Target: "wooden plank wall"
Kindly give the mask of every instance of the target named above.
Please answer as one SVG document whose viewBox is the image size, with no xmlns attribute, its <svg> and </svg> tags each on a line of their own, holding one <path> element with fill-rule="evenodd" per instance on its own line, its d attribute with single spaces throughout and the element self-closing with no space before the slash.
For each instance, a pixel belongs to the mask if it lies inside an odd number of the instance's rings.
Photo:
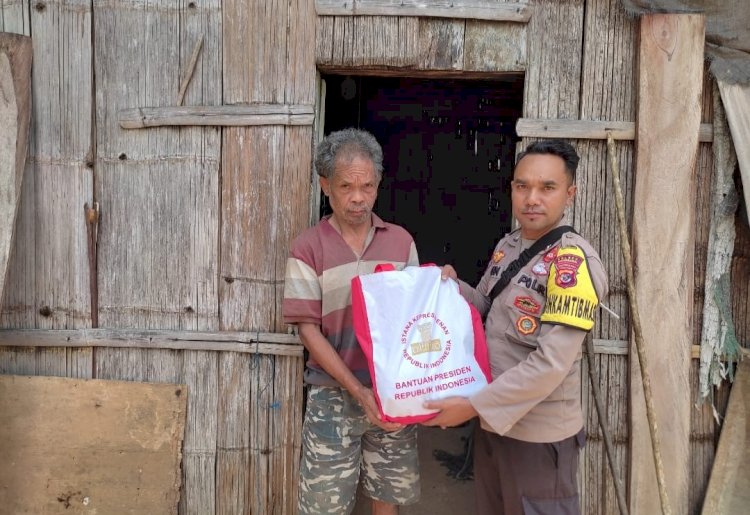
<svg viewBox="0 0 750 515">
<path fill-rule="evenodd" d="M 124 131 L 118 125 L 117 111 L 128 108 L 174 106 L 195 43 L 204 41 L 183 104 L 207 106 L 260 101 L 313 105 L 315 86 L 313 1 L 195 2 L 127 0 L 123 2 L 55 0 L 31 7 L 29 2 L 3 2 L 1 29 L 34 35 L 34 118 L 32 126 L 32 152 L 16 231 L 20 232 L 9 273 L 9 286 L 0 316 L 3 327 L 73 328 L 91 326 L 84 203 L 100 203 L 98 299 L 100 327 L 216 331 L 230 328 L 260 331 L 283 330 L 279 310 L 288 243 L 308 222 L 312 127 L 227 128 L 207 127 L 174 127 Z M 301 417 L 301 357 L 223 352 L 102 348 L 15 348 L 0 348 L 0 373 L 47 375 L 185 383 L 188 387 L 188 410 L 183 459 L 182 513 L 235 512 L 233 506 L 264 513 L 288 513 L 296 503 L 296 483 Z M 246 143 L 249 153 L 239 154 L 235 148 Z"/>
</svg>

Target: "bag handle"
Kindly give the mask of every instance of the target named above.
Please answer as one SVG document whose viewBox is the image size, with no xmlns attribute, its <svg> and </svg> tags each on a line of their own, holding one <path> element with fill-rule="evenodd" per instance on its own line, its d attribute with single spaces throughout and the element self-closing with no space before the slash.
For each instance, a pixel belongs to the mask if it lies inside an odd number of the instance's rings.
<svg viewBox="0 0 750 515">
<path fill-rule="evenodd" d="M 393 264 L 389 263 L 381 263 L 376 265 L 374 271 L 375 273 L 379 272 L 390 271 L 395 271 L 395 267 Z"/>
</svg>

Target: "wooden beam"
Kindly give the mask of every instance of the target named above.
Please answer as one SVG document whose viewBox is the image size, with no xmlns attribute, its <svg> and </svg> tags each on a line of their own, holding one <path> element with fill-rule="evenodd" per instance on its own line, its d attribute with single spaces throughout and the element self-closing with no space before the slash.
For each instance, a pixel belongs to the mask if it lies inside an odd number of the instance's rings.
<svg viewBox="0 0 750 515">
<path fill-rule="evenodd" d="M 669 506 L 673 513 L 687 513 L 690 481 L 690 428 L 691 394 L 690 369 L 691 343 L 695 340 L 692 329 L 694 278 L 693 269 L 696 208 L 694 178 L 701 110 L 705 21 L 703 15 L 654 14 L 642 17 L 640 27 L 639 68 L 636 146 L 636 171 L 632 210 L 636 293 L 643 330 L 644 350 L 648 368 L 642 372 L 650 379 L 654 412 L 652 418 L 646 410 L 642 375 L 637 358 L 630 360 L 631 418 L 630 513 L 635 515 L 660 513 Z M 657 474 L 653 449 L 660 449 L 664 473 Z M 656 427 L 653 441 L 649 429 Z M 665 486 L 660 496 L 660 484 Z"/>
<path fill-rule="evenodd" d="M 3 32 L 0 36 L 0 101 L 0 221 L 0 297 L 2 299 L 7 270 L 14 239 L 14 230 L 26 160 L 28 136 L 31 111 L 31 80 L 32 48 L 31 37 Z"/>
<path fill-rule="evenodd" d="M 181 350 L 223 351 L 296 356 L 302 356 L 302 346 L 298 336 L 292 334 L 270 333 L 234 332 L 230 331 L 208 332 L 157 330 L 101 329 L 56 330 L 32 329 L 0 329 L 0 347 L 59 347 L 70 348 L 93 347 L 134 348 L 151 348 Z M 627 355 L 629 351 L 629 343 L 625 340 L 594 339 L 595 354 L 606 354 Z M 700 345 L 692 345 L 691 355 L 694 360 L 699 357 Z"/>
<path fill-rule="evenodd" d="M 329 15 L 344 16 L 366 15 L 371 16 L 408 16 L 471 19 L 495 21 L 528 22 L 531 16 L 531 7 L 525 2 L 512 2 L 502 3 L 495 0 L 434 0 L 427 5 L 424 1 L 414 0 L 368 0 L 364 3 L 360 0 L 315 0 L 316 13 L 321 16 Z"/>
<path fill-rule="evenodd" d="M 314 116 L 314 105 L 260 104 L 247 105 L 201 106 L 146 107 L 122 110 L 118 113 L 120 126 L 125 129 L 135 129 L 162 126 L 248 126 L 271 125 L 312 125 Z"/>
<path fill-rule="evenodd" d="M 611 132 L 614 140 L 635 140 L 636 126 L 635 122 L 619 121 L 574 120 L 558 119 L 540 119 L 520 118 L 516 125 L 516 132 L 519 137 L 554 138 L 571 139 L 607 139 L 607 133 Z M 699 125 L 699 142 L 713 142 L 713 124 L 704 123 Z"/>
<path fill-rule="evenodd" d="M 750 431 L 748 431 L 748 420 L 750 420 L 750 355 L 745 351 L 744 357 L 740 362 L 731 391 L 719 441 L 708 484 L 702 510 L 702 515 L 726 514 L 743 514 L 747 512 L 750 501 L 750 442 Z"/>
<path fill-rule="evenodd" d="M 741 178 L 743 185 L 745 203 L 748 219 L 750 219 L 750 147 L 748 143 L 750 139 L 750 85 L 728 84 L 722 81 L 717 81 L 720 91 L 733 141 L 739 164 Z"/>
<path fill-rule="evenodd" d="M 303 348 L 296 335 L 273 333 L 225 332 L 205 332 L 157 330 L 97 329 L 81 329 L 79 330 L 0 330 L 0 345 L 22 347 L 95 347 L 161 349 L 205 351 L 216 351 L 293 356 L 302 356 Z"/>
</svg>

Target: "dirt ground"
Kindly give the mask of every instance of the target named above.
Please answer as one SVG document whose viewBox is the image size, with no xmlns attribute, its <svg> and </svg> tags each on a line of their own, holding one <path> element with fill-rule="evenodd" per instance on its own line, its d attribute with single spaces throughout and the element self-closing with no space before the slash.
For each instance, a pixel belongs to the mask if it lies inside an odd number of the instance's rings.
<svg viewBox="0 0 750 515">
<path fill-rule="evenodd" d="M 401 508 L 400 515 L 449 515 L 473 513 L 474 508 L 473 499 L 473 480 L 457 480 L 447 475 L 448 469 L 439 462 L 433 455 L 433 450 L 438 449 L 456 455 L 462 454 L 464 447 L 464 441 L 461 437 L 466 437 L 472 429 L 468 426 L 443 430 L 436 428 L 420 426 L 418 438 L 421 476 L 421 500 L 416 504 Z M 352 515 L 370 515 L 369 500 L 360 495 Z"/>
</svg>

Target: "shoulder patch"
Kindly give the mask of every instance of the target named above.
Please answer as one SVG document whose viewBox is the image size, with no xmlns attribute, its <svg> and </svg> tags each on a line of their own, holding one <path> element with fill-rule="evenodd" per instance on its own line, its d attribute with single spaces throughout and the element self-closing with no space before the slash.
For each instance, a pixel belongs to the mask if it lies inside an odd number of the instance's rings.
<svg viewBox="0 0 750 515">
<path fill-rule="evenodd" d="M 541 318 L 542 322 L 565 325 L 587 331 L 593 328 L 595 310 L 599 302 L 589 271 L 585 255 L 580 247 L 574 246 L 560 248 L 551 264 L 547 285 L 547 300 Z"/>
</svg>

